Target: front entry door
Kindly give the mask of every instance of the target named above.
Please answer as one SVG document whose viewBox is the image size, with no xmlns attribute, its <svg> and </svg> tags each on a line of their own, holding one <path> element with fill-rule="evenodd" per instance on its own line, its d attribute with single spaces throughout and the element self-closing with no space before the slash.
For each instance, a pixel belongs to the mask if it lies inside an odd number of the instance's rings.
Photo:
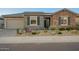
<svg viewBox="0 0 79 59">
<path fill-rule="evenodd" d="M 44 20 L 44 28 L 48 29 L 49 27 L 49 20 Z"/>
</svg>

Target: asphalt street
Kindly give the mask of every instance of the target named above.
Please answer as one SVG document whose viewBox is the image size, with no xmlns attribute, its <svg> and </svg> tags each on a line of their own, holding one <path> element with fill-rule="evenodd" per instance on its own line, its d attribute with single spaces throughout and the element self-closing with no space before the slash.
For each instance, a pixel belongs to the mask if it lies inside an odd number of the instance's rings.
<svg viewBox="0 0 79 59">
<path fill-rule="evenodd" d="M 75 42 L 77 43 L 73 42 L 74 43 L 69 42 L 71 43 L 32 43 L 18 44 L 0 44 L 0 51 L 79 51 L 79 43 Z"/>
</svg>

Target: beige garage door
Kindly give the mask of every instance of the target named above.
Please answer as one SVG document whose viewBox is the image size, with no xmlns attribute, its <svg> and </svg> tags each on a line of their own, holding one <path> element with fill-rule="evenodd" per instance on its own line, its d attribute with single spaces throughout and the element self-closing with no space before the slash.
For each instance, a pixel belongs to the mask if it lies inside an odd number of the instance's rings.
<svg viewBox="0 0 79 59">
<path fill-rule="evenodd" d="M 6 28 L 8 29 L 12 29 L 23 28 L 24 26 L 24 20 L 22 19 L 18 19 L 18 17 L 16 21 L 16 19 L 7 19 L 6 24 Z"/>
</svg>

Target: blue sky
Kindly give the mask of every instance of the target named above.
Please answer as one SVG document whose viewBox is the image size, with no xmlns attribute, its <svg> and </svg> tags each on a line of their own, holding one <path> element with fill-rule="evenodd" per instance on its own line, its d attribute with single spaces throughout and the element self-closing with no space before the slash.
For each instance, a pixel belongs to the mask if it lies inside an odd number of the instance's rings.
<svg viewBox="0 0 79 59">
<path fill-rule="evenodd" d="M 62 9 L 63 8 L 0 8 L 0 15 L 11 14 L 19 13 L 32 11 L 35 12 L 50 12 L 48 13 L 52 12 L 55 12 Z M 74 11 L 75 12 L 79 13 L 79 8 L 71 8 L 70 10 Z"/>
</svg>

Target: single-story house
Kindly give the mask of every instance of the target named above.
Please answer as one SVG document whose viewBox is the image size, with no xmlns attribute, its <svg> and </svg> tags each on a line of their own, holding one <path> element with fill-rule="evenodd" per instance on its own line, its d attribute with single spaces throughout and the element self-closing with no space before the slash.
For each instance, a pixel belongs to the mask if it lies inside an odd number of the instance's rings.
<svg viewBox="0 0 79 59">
<path fill-rule="evenodd" d="M 4 28 L 7 29 L 11 29 L 24 28 L 38 29 L 51 28 L 65 27 L 71 27 L 75 28 L 77 26 L 75 25 L 79 23 L 79 14 L 76 13 L 71 11 L 68 9 L 65 8 L 61 10 L 54 13 L 50 13 L 40 12 L 27 12 L 15 14 L 5 15 L 1 16 L 4 18 Z"/>
</svg>

